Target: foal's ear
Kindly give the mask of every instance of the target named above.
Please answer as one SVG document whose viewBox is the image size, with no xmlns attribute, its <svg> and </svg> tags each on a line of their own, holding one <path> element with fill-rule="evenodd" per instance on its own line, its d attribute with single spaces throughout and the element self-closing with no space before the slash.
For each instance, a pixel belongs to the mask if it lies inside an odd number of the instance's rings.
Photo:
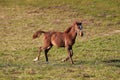
<svg viewBox="0 0 120 80">
<path fill-rule="evenodd" d="M 76 25 L 77 21 L 74 21 L 73 25 Z"/>
<path fill-rule="evenodd" d="M 76 22 L 78 21 L 74 21 L 74 24 L 78 23 Z"/>
</svg>

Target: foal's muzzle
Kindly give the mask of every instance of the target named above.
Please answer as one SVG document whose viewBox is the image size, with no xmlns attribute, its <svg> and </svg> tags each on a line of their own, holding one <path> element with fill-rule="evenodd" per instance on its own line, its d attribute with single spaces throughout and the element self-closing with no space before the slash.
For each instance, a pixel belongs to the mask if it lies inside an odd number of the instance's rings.
<svg viewBox="0 0 120 80">
<path fill-rule="evenodd" d="M 82 38 L 84 34 L 83 35 L 83 31 L 80 31 L 79 34 Z"/>
</svg>

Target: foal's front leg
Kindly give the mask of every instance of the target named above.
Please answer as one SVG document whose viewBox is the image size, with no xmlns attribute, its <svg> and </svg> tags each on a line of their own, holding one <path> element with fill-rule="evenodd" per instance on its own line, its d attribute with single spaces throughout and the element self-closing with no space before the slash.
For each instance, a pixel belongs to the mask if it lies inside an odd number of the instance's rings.
<svg viewBox="0 0 120 80">
<path fill-rule="evenodd" d="M 68 50 L 68 54 L 69 58 L 67 59 L 70 59 L 71 63 L 74 64 L 72 57 L 71 51 L 68 49 L 67 52 Z"/>
<path fill-rule="evenodd" d="M 67 47 L 68 57 L 65 58 L 67 59 L 61 60 L 65 62 L 66 61 L 70 59 L 71 63 L 74 64 L 72 57 L 73 55 L 72 47 Z"/>
<path fill-rule="evenodd" d="M 63 62 L 68 61 L 70 58 L 68 55 L 66 58 L 61 61 Z M 73 50 L 71 48 L 70 53 L 71 58 L 73 55 Z"/>
<path fill-rule="evenodd" d="M 73 52 L 72 48 L 68 48 L 67 51 L 69 52 L 70 52 L 70 56 L 72 57 L 73 56 Z M 68 61 L 70 59 L 69 55 L 64 59 L 63 58 L 62 62 Z M 69 50 L 69 51 L 68 51 L 68 50 Z"/>
</svg>

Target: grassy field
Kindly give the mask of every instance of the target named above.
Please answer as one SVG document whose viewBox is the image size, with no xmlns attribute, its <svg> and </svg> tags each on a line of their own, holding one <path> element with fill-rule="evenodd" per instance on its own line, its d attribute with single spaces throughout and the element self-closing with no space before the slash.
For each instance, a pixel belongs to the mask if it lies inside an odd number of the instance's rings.
<svg viewBox="0 0 120 80">
<path fill-rule="evenodd" d="M 120 25 L 120 0 L 0 0 L 0 80 L 120 80 Z M 32 36 L 35 31 L 41 29 L 46 31 L 51 30 L 63 31 L 72 24 L 75 20 L 82 21 L 84 28 L 84 37 L 78 36 L 75 44 L 73 47 L 74 54 L 73 59 L 75 63 L 74 65 L 71 65 L 69 61 L 67 62 L 61 62 L 67 55 L 67 51 L 63 48 L 59 48 L 53 47 L 48 54 L 49 56 L 49 64 L 45 63 L 44 53 L 42 51 L 40 59 L 38 62 L 33 62 L 33 60 L 36 56 L 38 47 L 43 45 L 42 39 L 43 35 L 37 39 L 33 40 Z"/>
</svg>

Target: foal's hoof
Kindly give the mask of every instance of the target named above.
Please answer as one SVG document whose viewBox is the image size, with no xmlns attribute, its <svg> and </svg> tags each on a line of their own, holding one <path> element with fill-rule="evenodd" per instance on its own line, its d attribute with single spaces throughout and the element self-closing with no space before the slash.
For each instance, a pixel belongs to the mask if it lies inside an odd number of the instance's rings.
<svg viewBox="0 0 120 80">
<path fill-rule="evenodd" d="M 70 63 L 73 64 L 74 64 L 74 62 Z"/>
<path fill-rule="evenodd" d="M 48 60 L 47 62 L 46 60 L 46 64 L 49 64 Z"/>
<path fill-rule="evenodd" d="M 38 61 L 38 58 L 36 58 L 33 60 L 34 62 Z"/>
<path fill-rule="evenodd" d="M 67 61 L 63 59 L 64 60 L 60 60 L 63 62 Z"/>
</svg>

